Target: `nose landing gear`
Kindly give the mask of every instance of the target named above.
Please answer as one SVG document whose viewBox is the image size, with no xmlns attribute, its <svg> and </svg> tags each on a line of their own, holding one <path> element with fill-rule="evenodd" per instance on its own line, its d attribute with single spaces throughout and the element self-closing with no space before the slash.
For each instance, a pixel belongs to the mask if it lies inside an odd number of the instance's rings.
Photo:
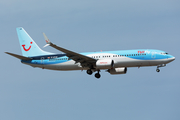
<svg viewBox="0 0 180 120">
<path fill-rule="evenodd" d="M 160 69 L 158 68 L 155 70 L 158 72 L 160 72 Z"/>
<path fill-rule="evenodd" d="M 165 64 L 160 64 L 162 65 L 158 65 L 156 71 L 159 72 L 160 72 L 159 66 L 160 67 L 165 67 L 167 65 Z"/>
</svg>

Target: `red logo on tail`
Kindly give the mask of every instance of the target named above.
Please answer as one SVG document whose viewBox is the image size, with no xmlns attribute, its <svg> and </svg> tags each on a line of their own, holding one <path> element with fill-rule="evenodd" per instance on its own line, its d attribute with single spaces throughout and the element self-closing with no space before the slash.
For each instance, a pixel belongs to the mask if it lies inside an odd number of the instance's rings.
<svg viewBox="0 0 180 120">
<path fill-rule="evenodd" d="M 31 48 L 31 46 L 27 49 L 26 50 L 25 45 L 22 45 L 22 46 L 25 51 L 29 51 Z M 30 42 L 31 45 L 33 42 Z"/>
</svg>

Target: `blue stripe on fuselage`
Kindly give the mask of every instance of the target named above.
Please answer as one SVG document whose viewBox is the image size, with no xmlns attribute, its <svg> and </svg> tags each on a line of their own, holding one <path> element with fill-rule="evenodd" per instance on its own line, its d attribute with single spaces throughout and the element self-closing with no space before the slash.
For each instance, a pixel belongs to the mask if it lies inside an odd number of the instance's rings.
<svg viewBox="0 0 180 120">
<path fill-rule="evenodd" d="M 30 57 L 33 59 L 28 61 L 24 60 L 21 60 L 22 62 L 32 64 L 48 64 L 46 65 L 51 64 L 63 63 L 69 61 L 67 56 L 65 55 L 67 54 L 53 54 L 55 55 L 50 55 L 40 56 Z"/>
</svg>

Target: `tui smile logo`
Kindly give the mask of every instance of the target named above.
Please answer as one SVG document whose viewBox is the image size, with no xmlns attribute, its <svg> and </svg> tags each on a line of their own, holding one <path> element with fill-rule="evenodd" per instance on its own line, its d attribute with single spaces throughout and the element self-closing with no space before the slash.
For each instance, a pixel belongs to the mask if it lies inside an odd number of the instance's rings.
<svg viewBox="0 0 180 120">
<path fill-rule="evenodd" d="M 25 45 L 22 45 L 22 46 L 25 51 L 29 51 L 31 48 L 31 47 L 30 45 L 28 49 L 25 48 Z M 30 42 L 31 45 L 33 42 Z"/>
</svg>

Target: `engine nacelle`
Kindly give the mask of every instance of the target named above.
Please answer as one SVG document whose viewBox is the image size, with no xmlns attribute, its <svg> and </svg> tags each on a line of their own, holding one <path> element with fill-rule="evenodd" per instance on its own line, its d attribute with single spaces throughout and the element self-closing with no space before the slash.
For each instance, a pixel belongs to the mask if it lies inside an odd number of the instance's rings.
<svg viewBox="0 0 180 120">
<path fill-rule="evenodd" d="M 99 69 L 109 69 L 113 68 L 114 64 L 114 61 L 110 59 L 101 59 L 103 60 L 98 60 L 96 63 L 96 68 Z"/>
<path fill-rule="evenodd" d="M 127 68 L 125 67 L 120 68 L 108 69 L 108 71 L 109 73 L 114 75 L 115 74 L 126 74 L 127 70 Z"/>
</svg>

